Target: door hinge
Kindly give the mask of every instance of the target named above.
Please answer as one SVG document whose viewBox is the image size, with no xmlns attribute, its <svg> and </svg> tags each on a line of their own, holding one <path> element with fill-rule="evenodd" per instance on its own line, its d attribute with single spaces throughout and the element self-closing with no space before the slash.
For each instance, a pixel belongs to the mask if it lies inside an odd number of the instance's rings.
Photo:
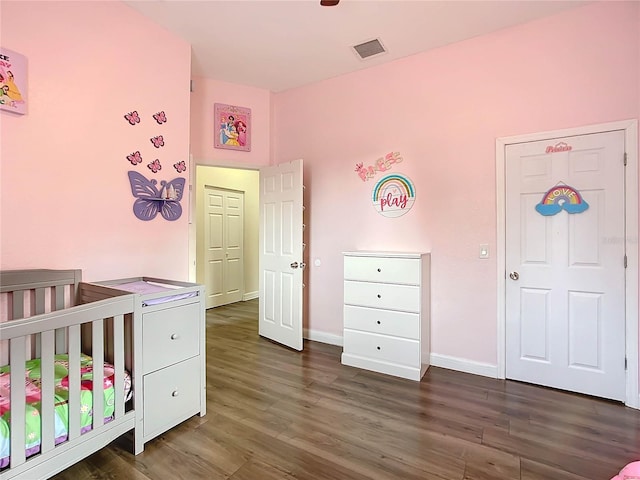
<svg viewBox="0 0 640 480">
<path fill-rule="evenodd" d="M 624 154 L 624 158 L 623 162 L 624 166 L 627 166 L 628 157 L 626 151 Z"/>
<path fill-rule="evenodd" d="M 624 258 L 624 268 L 627 268 L 628 263 L 627 262 L 627 256 L 625 253 Z"/>
<path fill-rule="evenodd" d="M 626 372 L 627 369 L 627 358 L 625 355 L 624 364 L 624 368 Z"/>
</svg>

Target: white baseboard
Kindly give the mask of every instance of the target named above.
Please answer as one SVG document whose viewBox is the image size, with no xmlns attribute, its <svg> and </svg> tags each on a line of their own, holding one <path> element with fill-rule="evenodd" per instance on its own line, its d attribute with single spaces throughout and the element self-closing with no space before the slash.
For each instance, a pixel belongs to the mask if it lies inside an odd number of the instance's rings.
<svg viewBox="0 0 640 480">
<path fill-rule="evenodd" d="M 246 301 L 254 299 L 259 298 L 259 291 L 253 291 L 255 292 L 251 292 L 245 293 L 243 294 L 242 301 Z"/>
<path fill-rule="evenodd" d="M 497 365 L 493 365 L 450 356 L 432 353 L 430 356 L 430 363 L 434 366 L 487 377 L 496 378 L 498 377 Z"/>
<path fill-rule="evenodd" d="M 436 367 L 440 367 L 467 373 L 493 378 L 497 378 L 497 366 L 493 365 L 450 356 L 432 353 L 430 356 L 430 364 Z M 339 335 L 331 334 L 308 329 L 304 329 L 303 334 L 305 339 L 338 346 L 343 346 L 343 337 Z"/>
<path fill-rule="evenodd" d="M 343 346 L 343 337 L 341 336 L 312 330 L 308 329 L 304 329 L 303 334 L 304 338 L 308 340 L 339 346 Z"/>
</svg>

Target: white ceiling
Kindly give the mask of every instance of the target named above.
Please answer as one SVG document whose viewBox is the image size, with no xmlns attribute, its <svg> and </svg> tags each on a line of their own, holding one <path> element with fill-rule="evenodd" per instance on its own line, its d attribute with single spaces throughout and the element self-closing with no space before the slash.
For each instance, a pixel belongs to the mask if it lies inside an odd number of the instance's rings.
<svg viewBox="0 0 640 480">
<path fill-rule="evenodd" d="M 376 65 L 560 12 L 566 9 L 580 6 L 588 2 L 575 0 L 499 0 L 495 1 L 473 0 L 343 0 L 335 7 L 321 7 L 319 0 L 129 0 L 125 3 L 192 44 L 192 75 L 261 88 L 279 92 Z M 378 37 L 389 52 L 362 61 L 355 53 L 352 46 Z"/>
</svg>

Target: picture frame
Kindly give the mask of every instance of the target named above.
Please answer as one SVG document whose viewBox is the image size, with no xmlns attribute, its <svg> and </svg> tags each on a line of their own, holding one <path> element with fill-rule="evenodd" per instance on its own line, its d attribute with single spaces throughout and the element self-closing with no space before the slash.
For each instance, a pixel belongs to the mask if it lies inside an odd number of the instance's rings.
<svg viewBox="0 0 640 480">
<path fill-rule="evenodd" d="M 2 47 L 0 47 L 0 110 L 4 110 L 19 114 L 27 114 L 27 59 L 24 55 Z"/>
<path fill-rule="evenodd" d="M 216 148 L 243 151 L 251 151 L 251 109 L 248 108 L 218 103 L 214 103 L 214 147 Z"/>
</svg>

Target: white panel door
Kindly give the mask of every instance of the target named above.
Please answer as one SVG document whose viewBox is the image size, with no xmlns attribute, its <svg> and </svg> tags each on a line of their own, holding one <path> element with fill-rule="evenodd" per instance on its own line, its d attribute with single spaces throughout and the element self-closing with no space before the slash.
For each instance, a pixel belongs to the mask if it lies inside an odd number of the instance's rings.
<svg viewBox="0 0 640 480">
<path fill-rule="evenodd" d="M 302 350 L 303 346 L 302 331 L 303 246 L 303 164 L 302 159 L 260 169 L 260 250 L 259 259 L 260 267 L 259 296 L 259 334 L 293 349 Z"/>
<path fill-rule="evenodd" d="M 242 300 L 243 286 L 243 227 L 244 193 L 207 186 L 205 190 L 205 279 L 206 309 L 235 302 Z"/>
<path fill-rule="evenodd" d="M 510 145 L 506 149 L 506 361 L 506 378 L 624 401 L 626 392 L 625 362 L 624 185 L 624 131 L 609 132 Z"/>
</svg>

